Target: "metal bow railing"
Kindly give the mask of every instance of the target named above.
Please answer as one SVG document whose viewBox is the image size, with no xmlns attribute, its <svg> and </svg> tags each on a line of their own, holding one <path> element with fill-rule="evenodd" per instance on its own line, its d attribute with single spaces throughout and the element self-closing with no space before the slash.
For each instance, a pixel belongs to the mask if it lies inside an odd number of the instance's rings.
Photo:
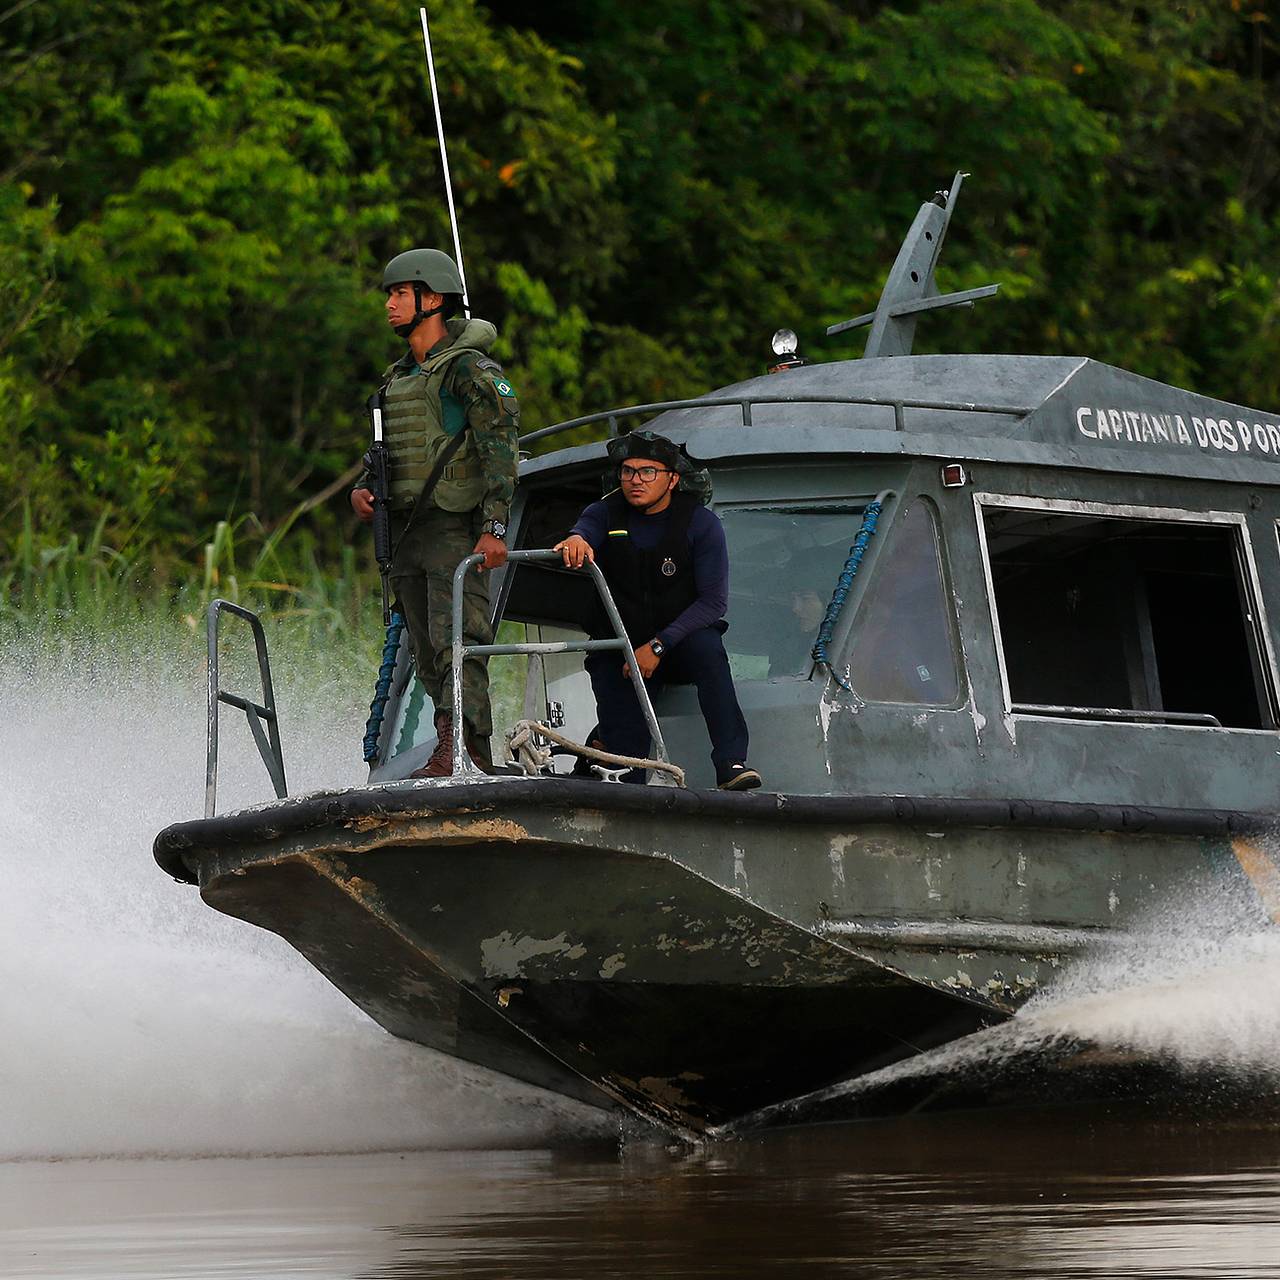
<svg viewBox="0 0 1280 1280">
<path fill-rule="evenodd" d="M 473 553 L 461 561 L 453 574 L 452 597 L 452 688 L 453 692 L 452 743 L 453 774 L 482 776 L 465 749 L 462 668 L 466 657 L 504 656 L 621 650 L 629 667 L 630 678 L 652 739 L 656 759 L 669 764 L 662 732 L 637 663 L 634 650 L 602 572 L 594 562 L 588 561 L 581 567 L 590 575 L 614 633 L 613 639 L 554 642 L 529 642 L 513 644 L 468 645 L 463 642 L 463 591 L 467 573 L 485 557 Z M 508 562 L 562 561 L 560 553 L 549 549 L 511 550 L 507 556 Z M 654 776 L 662 785 L 675 785 L 659 773 Z"/>
<path fill-rule="evenodd" d="M 271 678 L 266 639 L 260 620 L 252 611 L 222 599 L 215 599 L 209 605 L 207 617 L 208 663 L 208 721 L 205 818 L 214 817 L 216 805 L 219 729 L 219 704 L 224 703 L 244 710 L 253 737 L 273 785 L 277 798 L 285 798 L 287 790 L 277 714 Z M 226 611 L 247 621 L 253 632 L 262 688 L 262 702 L 255 702 L 220 688 L 218 645 L 220 617 Z"/>
</svg>

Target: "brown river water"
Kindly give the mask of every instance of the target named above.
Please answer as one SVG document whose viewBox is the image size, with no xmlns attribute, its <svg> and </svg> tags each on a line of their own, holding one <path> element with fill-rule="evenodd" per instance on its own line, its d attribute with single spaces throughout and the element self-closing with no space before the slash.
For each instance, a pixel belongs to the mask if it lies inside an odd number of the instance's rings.
<svg viewBox="0 0 1280 1280">
<path fill-rule="evenodd" d="M 0 1166 L 0 1273 L 13 1277 L 145 1278 L 196 1277 L 631 1277 L 840 1276 L 897 1278 L 1224 1277 L 1259 1279 L 1280 1276 L 1280 1130 L 1237 1117 L 1163 1119 L 1094 1109 L 1081 1112 L 968 1113 L 817 1127 L 688 1152 L 632 1142 L 621 1151 L 570 1145 L 542 1149 L 237 1159 L 38 1162 Z"/>
<path fill-rule="evenodd" d="M 92 652 L 62 666 L 0 656 L 0 1277 L 140 1278 L 837 1276 L 903 1278 L 1280 1277 L 1280 941 L 1227 901 L 1153 901 L 1131 955 L 1085 958 L 1013 1022 L 836 1095 L 836 1105 L 889 1095 L 904 1105 L 954 1108 L 749 1134 L 691 1149 L 629 1132 L 597 1113 L 393 1040 L 356 1011 L 277 939 L 211 913 L 152 864 L 149 842 L 161 825 L 200 812 L 204 762 L 200 670 L 174 682 L 138 672 L 173 670 L 165 655 L 136 655 L 129 675 L 110 657 Z M 356 781 L 362 708 L 343 707 L 313 671 L 304 690 L 278 681 L 292 791 Z M 223 747 L 225 807 L 265 797 L 246 734 Z M 1082 1100 L 1073 1082 L 1089 1057 L 1106 1064 L 1109 1101 Z M 1001 1105 L 970 1106 L 979 1084 Z M 1128 1069 L 1138 1059 L 1163 1063 L 1161 1073 Z M 801 1119 L 833 1115 L 831 1098 Z"/>
</svg>

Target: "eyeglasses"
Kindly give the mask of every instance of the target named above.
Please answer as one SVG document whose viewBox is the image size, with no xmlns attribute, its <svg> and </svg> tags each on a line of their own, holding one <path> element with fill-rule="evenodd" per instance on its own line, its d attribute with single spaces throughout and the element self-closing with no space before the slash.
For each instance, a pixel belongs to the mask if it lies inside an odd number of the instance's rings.
<svg viewBox="0 0 1280 1280">
<path fill-rule="evenodd" d="M 638 479 L 645 483 L 652 483 L 660 473 L 664 474 L 669 473 L 670 469 L 651 466 L 634 467 L 624 463 L 620 467 L 620 478 L 623 482 L 633 479 Z"/>
</svg>

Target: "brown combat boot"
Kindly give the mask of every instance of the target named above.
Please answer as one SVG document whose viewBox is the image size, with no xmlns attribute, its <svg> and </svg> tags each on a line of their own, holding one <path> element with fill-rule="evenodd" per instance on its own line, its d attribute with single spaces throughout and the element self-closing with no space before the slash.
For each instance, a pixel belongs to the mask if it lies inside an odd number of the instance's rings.
<svg viewBox="0 0 1280 1280">
<path fill-rule="evenodd" d="M 436 716 L 435 723 L 437 734 L 437 743 L 431 755 L 422 767 L 412 772 L 409 776 L 415 778 L 443 777 L 452 775 L 452 721 L 450 716 Z"/>
<path fill-rule="evenodd" d="M 490 773 L 494 771 L 489 739 L 477 737 L 470 726 L 466 725 L 464 729 L 464 742 L 473 762 L 483 773 Z"/>
<path fill-rule="evenodd" d="M 414 778 L 447 777 L 453 775 L 453 724 L 451 715 L 441 714 L 435 718 L 438 740 L 435 748 L 424 766 L 408 775 Z M 483 772 L 490 772 L 492 765 L 482 744 L 474 736 L 469 727 L 464 727 L 464 744 L 474 764 Z"/>
</svg>

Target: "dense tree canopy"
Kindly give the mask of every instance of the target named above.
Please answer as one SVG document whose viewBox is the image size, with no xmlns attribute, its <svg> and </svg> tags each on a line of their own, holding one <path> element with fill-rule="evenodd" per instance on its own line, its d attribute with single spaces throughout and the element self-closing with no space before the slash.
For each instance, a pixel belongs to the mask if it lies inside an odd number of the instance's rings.
<svg viewBox="0 0 1280 1280">
<path fill-rule="evenodd" d="M 474 308 L 502 329 L 501 355 L 521 394 L 527 429 L 613 403 L 689 394 L 759 371 L 769 333 L 783 323 L 798 329 L 812 359 L 856 356 L 858 338 L 821 339 L 825 325 L 869 308 L 917 204 L 961 167 L 972 172 L 940 272 L 944 289 L 1002 281 L 1000 300 L 922 324 L 916 348 L 1083 353 L 1247 404 L 1280 407 L 1280 364 L 1273 320 L 1280 294 L 1280 63 L 1265 0 L 899 0 L 794 0 L 649 0 L 644 6 L 583 0 L 435 0 L 430 12 Z M 296 512 L 330 543 L 349 520 L 339 482 L 363 446 L 362 400 L 395 348 L 380 317 L 379 264 L 410 244 L 450 242 L 415 6 L 394 0 L 230 0 L 197 7 L 168 0 L 17 0 L 0 13 L 0 543 L 58 539 L 102 525 L 116 545 L 145 548 L 157 563 L 189 561 L 216 519 L 251 510 L 269 529 Z"/>
</svg>

